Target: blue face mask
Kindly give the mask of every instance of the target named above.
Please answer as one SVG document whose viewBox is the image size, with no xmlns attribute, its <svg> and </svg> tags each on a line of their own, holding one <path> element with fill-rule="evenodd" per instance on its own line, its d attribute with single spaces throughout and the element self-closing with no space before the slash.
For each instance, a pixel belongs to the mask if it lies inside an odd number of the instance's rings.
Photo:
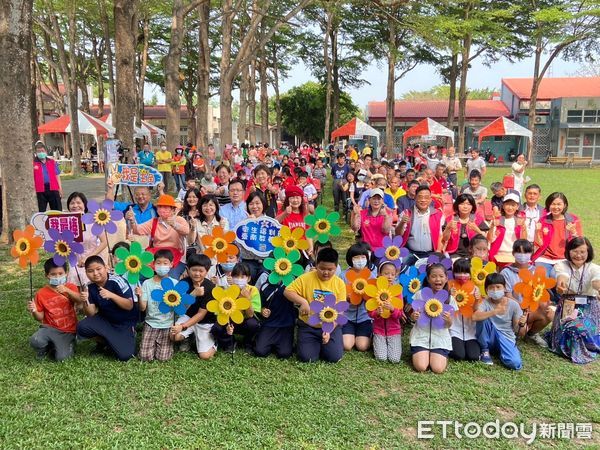
<svg viewBox="0 0 600 450">
<path fill-rule="evenodd" d="M 231 272 L 233 269 L 236 263 L 222 263 L 221 266 L 225 272 Z"/>
<path fill-rule="evenodd" d="M 47 153 L 45 152 L 38 152 L 37 155 L 38 159 L 43 160 L 47 158 Z"/>
<path fill-rule="evenodd" d="M 67 276 L 65 275 L 66 276 L 55 277 L 49 278 L 49 285 L 54 286 L 64 285 L 65 284 L 67 280 Z"/>
<path fill-rule="evenodd" d="M 501 300 L 504 295 L 505 294 L 503 290 L 496 290 L 494 291 L 488 291 L 488 295 L 491 299 L 496 300 Z"/>
<path fill-rule="evenodd" d="M 171 269 L 171 267 L 169 266 L 159 265 L 161 266 L 155 266 L 155 271 L 157 275 L 162 276 L 166 276 L 169 272 Z"/>
</svg>

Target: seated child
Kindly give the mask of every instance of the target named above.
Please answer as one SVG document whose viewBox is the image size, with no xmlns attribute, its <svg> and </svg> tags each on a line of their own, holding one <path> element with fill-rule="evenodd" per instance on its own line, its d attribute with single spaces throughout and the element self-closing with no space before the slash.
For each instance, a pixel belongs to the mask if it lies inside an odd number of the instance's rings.
<svg viewBox="0 0 600 450">
<path fill-rule="evenodd" d="M 155 301 L 151 298 L 152 291 L 158 289 L 162 289 L 161 284 L 162 280 L 168 277 L 168 274 L 172 267 L 173 259 L 173 253 L 167 249 L 159 249 L 154 255 L 154 267 L 155 275 L 144 282 L 141 288 L 137 287 L 138 293 L 140 310 L 145 311 L 146 313 L 138 357 L 142 361 L 166 361 L 171 359 L 173 355 L 173 344 L 170 338 L 170 331 L 175 319 L 175 314 L 173 311 L 166 313 L 162 313 L 159 308 L 159 302 Z M 178 281 L 171 278 L 171 280 L 175 285 Z"/>
<path fill-rule="evenodd" d="M 109 346 L 119 360 L 126 361 L 133 357 L 135 353 L 135 327 L 139 314 L 137 305 L 133 300 L 133 292 L 126 280 L 116 275 L 109 275 L 107 267 L 101 257 L 95 255 L 87 258 L 85 262 L 86 275 L 91 282 L 88 286 L 88 291 L 82 292 L 81 296 L 85 303 L 83 310 L 87 317 L 79 322 L 77 326 L 77 335 L 82 338 L 99 338 L 99 349 L 104 343 Z"/>
<path fill-rule="evenodd" d="M 239 261 L 239 253 L 234 255 L 227 255 L 227 261 L 224 263 L 220 263 L 212 266 L 208 273 L 207 277 L 216 285 L 225 288 L 227 288 L 234 283 L 233 282 L 231 274 L 233 269 Z"/>
<path fill-rule="evenodd" d="M 524 334 L 526 322 L 526 316 L 522 314 L 519 304 L 514 300 L 506 296 L 505 291 L 506 281 L 501 274 L 494 273 L 487 276 L 485 283 L 486 297 L 477 308 L 473 315 L 473 320 L 477 322 L 477 336 L 481 349 L 480 359 L 484 364 L 493 365 L 491 354 L 498 354 L 503 365 L 510 369 L 518 370 L 522 368 L 521 356 L 516 344 L 516 334 Z"/>
<path fill-rule="evenodd" d="M 303 362 L 313 362 L 321 359 L 328 362 L 338 362 L 343 356 L 344 350 L 343 346 L 342 329 L 337 325 L 331 333 L 323 332 L 320 327 L 312 327 L 307 323 L 310 312 L 310 303 L 319 300 L 332 293 L 338 301 L 346 301 L 346 287 L 343 281 L 335 274 L 338 266 L 338 252 L 331 248 L 323 248 L 317 253 L 315 269 L 302 275 L 295 280 L 285 289 L 284 294 L 287 299 L 299 307 L 297 350 L 299 360 Z"/>
<path fill-rule="evenodd" d="M 28 305 L 28 310 L 37 321 L 41 322 L 41 327 L 30 337 L 30 344 L 37 352 L 37 358 L 42 359 L 51 351 L 53 351 L 55 360 L 60 361 L 70 358 L 74 353 L 75 338 L 77 319 L 74 304 L 82 302 L 77 287 L 71 283 L 67 283 L 67 276 L 66 263 L 58 267 L 51 258 L 44 263 L 44 270 L 48 283 L 35 294 L 35 299 L 31 299 Z"/>
</svg>

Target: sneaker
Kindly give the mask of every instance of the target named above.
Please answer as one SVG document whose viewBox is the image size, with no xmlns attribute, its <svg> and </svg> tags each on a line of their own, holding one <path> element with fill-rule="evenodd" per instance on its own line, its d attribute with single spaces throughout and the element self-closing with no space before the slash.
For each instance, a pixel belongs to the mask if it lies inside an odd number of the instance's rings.
<svg viewBox="0 0 600 450">
<path fill-rule="evenodd" d="M 237 346 L 237 342 L 234 340 L 231 345 L 228 346 L 222 349 L 223 352 L 226 353 L 234 354 L 236 351 Z"/>
<path fill-rule="evenodd" d="M 36 354 L 36 359 L 39 361 L 41 361 L 45 359 L 48 354 L 48 351 L 45 349 L 41 349 L 43 350 L 38 350 Z"/>
<path fill-rule="evenodd" d="M 543 337 L 541 337 L 539 333 L 529 335 L 529 334 L 526 335 L 526 339 L 531 342 L 543 348 L 548 348 L 548 345 L 546 341 Z"/>
<path fill-rule="evenodd" d="M 482 351 L 480 355 L 480 361 L 485 364 L 488 365 L 492 365 L 494 364 L 489 352 L 490 351 Z"/>
<path fill-rule="evenodd" d="M 190 350 L 190 342 L 188 338 L 187 338 L 182 341 L 181 342 L 179 346 L 179 351 L 182 352 L 189 352 Z"/>
</svg>

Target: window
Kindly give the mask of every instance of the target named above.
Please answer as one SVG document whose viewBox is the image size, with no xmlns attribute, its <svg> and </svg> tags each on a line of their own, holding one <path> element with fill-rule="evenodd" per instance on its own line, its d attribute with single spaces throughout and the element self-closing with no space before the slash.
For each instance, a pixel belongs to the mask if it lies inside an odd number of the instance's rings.
<svg viewBox="0 0 600 450">
<path fill-rule="evenodd" d="M 588 123 L 593 123 L 597 121 L 598 121 L 597 111 L 595 110 L 584 110 L 583 122 Z"/>
<path fill-rule="evenodd" d="M 567 113 L 567 123 L 581 123 L 582 121 L 583 111 L 581 110 L 568 110 Z"/>
</svg>

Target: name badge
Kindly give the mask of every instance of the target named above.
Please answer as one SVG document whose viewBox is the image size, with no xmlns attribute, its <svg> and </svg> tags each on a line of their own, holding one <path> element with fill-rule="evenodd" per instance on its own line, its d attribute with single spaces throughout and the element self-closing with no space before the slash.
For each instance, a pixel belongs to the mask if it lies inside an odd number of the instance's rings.
<svg viewBox="0 0 600 450">
<path fill-rule="evenodd" d="M 588 303 L 588 297 L 586 296 L 579 296 L 579 295 L 574 297 L 575 303 L 577 305 L 587 305 Z"/>
</svg>

